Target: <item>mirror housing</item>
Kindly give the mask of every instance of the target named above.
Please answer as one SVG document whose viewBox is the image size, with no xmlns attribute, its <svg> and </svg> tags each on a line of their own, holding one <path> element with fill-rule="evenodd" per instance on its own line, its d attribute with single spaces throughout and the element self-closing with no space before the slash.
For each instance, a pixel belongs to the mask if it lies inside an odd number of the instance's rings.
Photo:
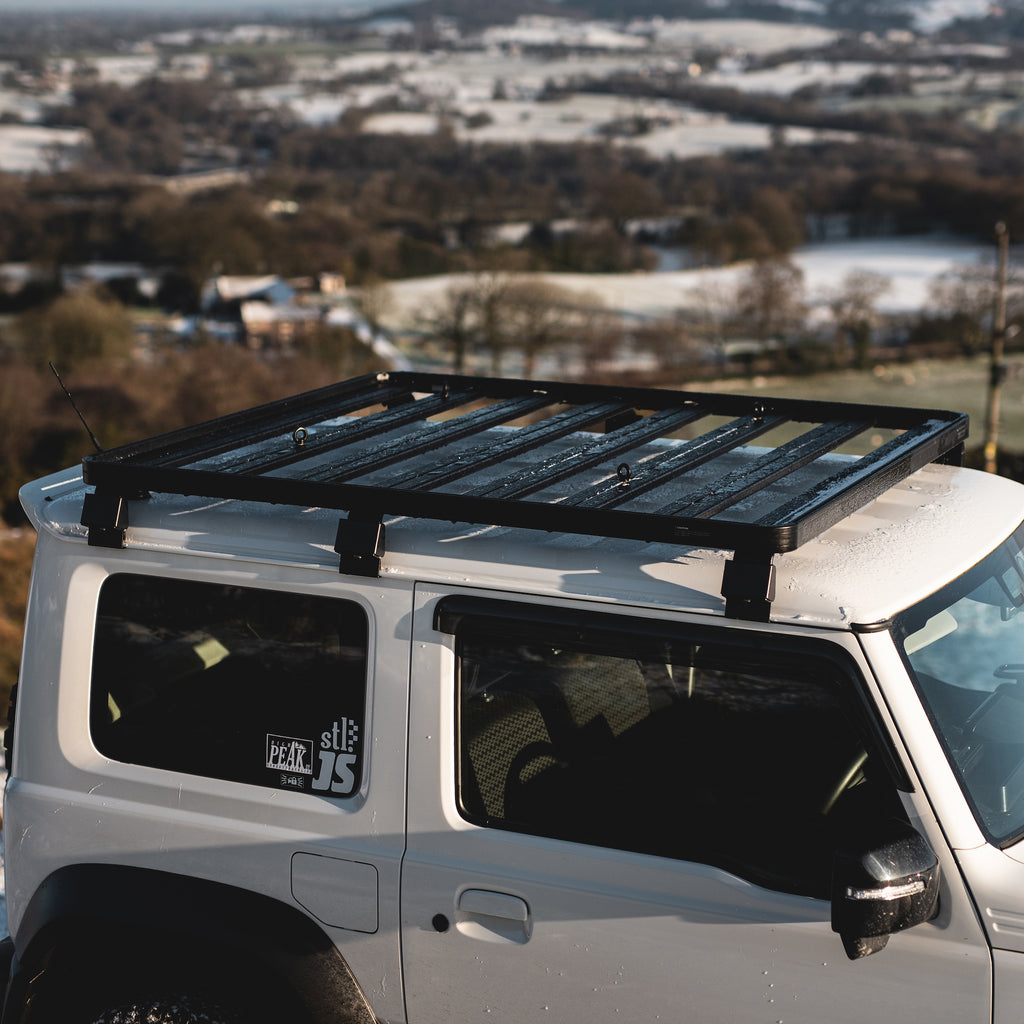
<svg viewBox="0 0 1024 1024">
<path fill-rule="evenodd" d="M 851 836 L 836 849 L 833 865 L 831 909 L 833 931 L 839 933 L 849 960 L 861 958 L 884 948 L 891 934 L 933 919 L 938 912 L 939 868 L 936 856 L 924 838 L 906 822 L 890 818 L 882 827 L 864 833 L 864 843 Z"/>
</svg>

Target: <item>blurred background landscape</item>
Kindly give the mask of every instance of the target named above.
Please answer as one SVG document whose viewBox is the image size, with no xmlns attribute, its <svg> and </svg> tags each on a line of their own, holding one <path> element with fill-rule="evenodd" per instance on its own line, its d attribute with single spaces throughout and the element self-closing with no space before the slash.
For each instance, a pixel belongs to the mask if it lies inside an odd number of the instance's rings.
<svg viewBox="0 0 1024 1024">
<path fill-rule="evenodd" d="M 54 362 L 104 448 L 367 371 L 400 368 L 754 392 L 965 410 L 973 416 L 969 460 L 979 464 L 990 382 L 1000 382 L 999 472 L 1024 476 L 1024 374 L 1020 373 L 1024 295 L 1016 245 L 1024 236 L 1024 3 L 974 0 L 539 0 L 292 4 L 272 10 L 241 2 L 151 4 L 0 1 L 0 698 L 15 680 L 32 542 L 16 498 L 24 481 L 77 462 L 93 445 L 47 366 Z M 992 363 L 994 336 L 1006 351 Z"/>
</svg>

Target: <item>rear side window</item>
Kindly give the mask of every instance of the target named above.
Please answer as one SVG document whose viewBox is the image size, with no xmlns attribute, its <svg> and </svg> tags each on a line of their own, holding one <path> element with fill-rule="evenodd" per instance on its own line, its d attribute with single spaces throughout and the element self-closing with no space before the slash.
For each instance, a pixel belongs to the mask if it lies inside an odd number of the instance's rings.
<svg viewBox="0 0 1024 1024">
<path fill-rule="evenodd" d="M 95 748 L 114 760 L 244 783 L 344 797 L 355 793 L 361 785 L 367 655 L 367 618 L 359 604 L 341 599 L 120 573 L 107 579 L 101 590 L 93 656 L 90 725 Z"/>
<path fill-rule="evenodd" d="M 798 650 L 780 655 L 758 646 L 697 636 L 658 635 L 648 622 L 616 630 L 597 617 L 565 627 L 471 616 L 455 627 L 459 670 L 459 804 L 464 817 L 484 826 L 716 865 L 769 888 L 827 899 L 836 838 L 861 821 L 900 812 L 894 784 L 868 750 L 872 747 L 850 695 L 854 682 L 837 660 Z"/>
</svg>

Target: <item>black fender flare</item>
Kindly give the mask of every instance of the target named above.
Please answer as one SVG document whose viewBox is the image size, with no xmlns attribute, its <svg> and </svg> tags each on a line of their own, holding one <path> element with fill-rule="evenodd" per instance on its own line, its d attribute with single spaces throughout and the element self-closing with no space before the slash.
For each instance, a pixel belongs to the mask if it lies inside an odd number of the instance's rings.
<svg viewBox="0 0 1024 1024">
<path fill-rule="evenodd" d="M 24 1019 L 15 1007 L 25 999 L 36 975 L 57 964 L 72 967 L 82 977 L 89 967 L 119 957 L 128 969 L 144 965 L 151 970 L 155 955 L 195 963 L 217 951 L 240 980 L 276 981 L 315 1023 L 375 1024 L 375 1017 L 346 961 L 322 929 L 300 909 L 263 894 L 216 882 L 152 869 L 104 864 L 82 864 L 61 868 L 44 880 L 30 900 L 14 941 L 17 947 L 3 1018 L 4 1024 Z"/>
</svg>

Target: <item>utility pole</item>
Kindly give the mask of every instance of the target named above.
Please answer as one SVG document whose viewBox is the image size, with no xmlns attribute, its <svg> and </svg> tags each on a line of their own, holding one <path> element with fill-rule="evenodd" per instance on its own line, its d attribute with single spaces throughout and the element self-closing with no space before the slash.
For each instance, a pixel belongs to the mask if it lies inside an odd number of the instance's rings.
<svg viewBox="0 0 1024 1024">
<path fill-rule="evenodd" d="M 986 472 L 996 473 L 997 449 L 1000 407 L 1000 390 L 1008 372 L 1004 360 L 1007 264 L 1009 237 L 1006 224 L 1001 221 L 994 226 L 998 250 L 992 336 L 984 454 Z"/>
</svg>

